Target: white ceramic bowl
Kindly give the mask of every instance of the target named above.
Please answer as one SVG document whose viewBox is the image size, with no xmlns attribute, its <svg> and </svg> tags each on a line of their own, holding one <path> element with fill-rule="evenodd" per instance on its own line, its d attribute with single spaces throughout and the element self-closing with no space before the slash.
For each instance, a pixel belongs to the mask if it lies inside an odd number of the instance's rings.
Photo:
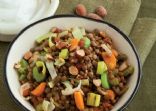
<svg viewBox="0 0 156 111">
<path fill-rule="evenodd" d="M 138 55 L 134 46 L 128 37 L 124 34 L 117 28 L 109 23 L 102 21 L 94 20 L 89 18 L 73 16 L 71 15 L 57 15 L 59 16 L 55 16 L 43 19 L 32 24 L 27 27 L 18 34 L 18 35 L 11 44 L 9 48 L 7 53 L 4 67 L 5 73 L 5 81 L 6 81 L 9 92 L 17 104 L 21 106 L 23 109 L 28 110 L 34 111 L 34 108 L 26 101 L 24 99 L 20 94 L 19 91 L 20 83 L 19 83 L 17 74 L 13 67 L 15 63 L 21 59 L 25 52 L 29 50 L 33 45 L 37 37 L 49 31 L 52 27 L 56 26 L 62 28 L 71 28 L 77 26 L 85 27 L 86 29 L 91 30 L 95 29 L 95 28 L 106 31 L 106 32 L 113 40 L 116 48 L 120 51 L 128 55 L 128 62 L 133 65 L 135 69 L 134 73 L 130 78 L 128 82 L 129 89 L 120 99 L 113 108 L 112 111 L 124 110 L 123 109 L 127 106 L 134 96 L 138 88 L 140 82 L 141 76 L 141 67 Z"/>
</svg>

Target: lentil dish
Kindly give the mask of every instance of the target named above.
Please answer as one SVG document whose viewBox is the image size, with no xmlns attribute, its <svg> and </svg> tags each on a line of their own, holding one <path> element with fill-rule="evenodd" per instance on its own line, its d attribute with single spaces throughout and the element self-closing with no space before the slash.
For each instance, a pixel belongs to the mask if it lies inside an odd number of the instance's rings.
<svg viewBox="0 0 156 111">
<path fill-rule="evenodd" d="M 20 89 L 20 94 L 34 107 L 36 111 L 110 111 L 120 98 L 128 89 L 127 83 L 130 76 L 134 71 L 134 67 L 127 62 L 128 59 L 126 55 L 118 51 L 113 44 L 113 40 L 107 35 L 105 31 L 101 31 L 96 29 L 92 31 L 88 31 L 82 27 L 76 27 L 69 29 L 61 29 L 54 26 L 49 32 L 37 38 L 35 42 L 34 47 L 24 54 L 22 59 L 19 62 L 15 63 L 14 67 L 17 72 L 21 84 Z"/>
</svg>

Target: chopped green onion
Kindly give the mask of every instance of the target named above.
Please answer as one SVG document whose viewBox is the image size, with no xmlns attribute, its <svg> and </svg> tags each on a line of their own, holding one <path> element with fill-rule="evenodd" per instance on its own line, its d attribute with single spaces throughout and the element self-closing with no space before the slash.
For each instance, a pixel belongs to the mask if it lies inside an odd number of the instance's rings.
<svg viewBox="0 0 156 111">
<path fill-rule="evenodd" d="M 74 27 L 72 31 L 73 36 L 78 39 L 84 38 L 83 37 L 83 35 L 81 29 L 77 27 Z"/>
<path fill-rule="evenodd" d="M 106 88 L 104 89 L 109 89 L 110 87 L 108 81 L 107 72 L 103 72 L 105 73 L 101 74 L 101 79 L 102 87 Z"/>
<path fill-rule="evenodd" d="M 84 47 L 86 48 L 90 47 L 91 42 L 89 38 L 85 37 L 83 38 L 85 43 Z"/>
<path fill-rule="evenodd" d="M 85 28 L 81 27 L 80 28 L 81 32 L 84 37 L 86 35 Z"/>
<path fill-rule="evenodd" d="M 50 48 L 54 46 L 55 45 L 52 41 L 51 38 L 53 37 L 49 37 L 48 42 Z"/>
<path fill-rule="evenodd" d="M 49 38 L 50 37 L 57 37 L 57 34 L 55 33 L 49 32 L 43 35 L 38 38 L 37 38 L 36 42 L 39 43 L 40 43 L 44 40 Z"/>
<path fill-rule="evenodd" d="M 65 60 L 61 58 L 57 59 L 56 58 L 54 65 L 59 66 L 59 67 L 65 64 Z"/>
<path fill-rule="evenodd" d="M 68 57 L 68 53 L 69 53 L 68 49 L 62 49 L 60 53 L 59 54 L 59 58 L 67 59 Z"/>
<path fill-rule="evenodd" d="M 82 83 L 80 84 L 84 85 L 89 86 L 89 79 L 82 79 L 81 81 Z"/>
<path fill-rule="evenodd" d="M 98 61 L 97 70 L 97 74 L 103 74 L 106 70 L 107 72 L 107 67 L 104 61 L 100 61 L 99 63 Z"/>
<path fill-rule="evenodd" d="M 44 64 L 45 63 L 41 61 L 37 61 L 36 64 L 36 65 L 33 69 L 33 78 L 38 82 L 39 82 L 43 81 L 46 77 L 46 68 Z M 41 72 L 39 72 L 39 68 L 42 68 Z"/>
<path fill-rule="evenodd" d="M 20 63 L 21 67 L 23 67 L 27 68 L 28 64 L 28 62 L 26 60 L 22 59 L 21 59 Z"/>
<path fill-rule="evenodd" d="M 100 105 L 100 101 L 101 97 L 99 94 L 92 93 L 88 93 L 87 98 L 87 105 L 92 106 L 98 107 Z"/>
<path fill-rule="evenodd" d="M 58 34 L 58 37 L 62 37 L 68 35 L 68 31 L 66 31 L 68 30 L 64 31 Z"/>
</svg>

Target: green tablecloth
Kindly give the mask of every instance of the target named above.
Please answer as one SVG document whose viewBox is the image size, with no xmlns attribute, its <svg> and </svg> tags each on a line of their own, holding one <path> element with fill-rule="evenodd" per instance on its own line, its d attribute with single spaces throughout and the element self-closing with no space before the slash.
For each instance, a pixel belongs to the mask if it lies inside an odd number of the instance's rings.
<svg viewBox="0 0 156 111">
<path fill-rule="evenodd" d="M 156 82 L 155 80 L 156 76 L 155 74 L 156 70 L 155 65 L 156 67 L 156 46 L 155 42 L 156 38 L 156 19 L 151 19 L 156 17 L 156 0 L 142 0 L 142 4 L 140 0 L 60 0 L 60 5 L 57 11 L 57 14 L 69 13 L 73 13 L 73 9 L 78 3 L 82 3 L 86 5 L 89 11 L 93 11 L 95 7 L 99 5 L 103 5 L 107 8 L 108 12 L 108 16 L 104 19 L 114 24 L 122 30 L 128 35 L 130 34 L 131 39 L 132 39 L 136 46 L 139 52 L 143 64 L 143 74 L 144 72 L 143 78 L 141 82 L 141 87 L 140 87 L 138 92 L 131 104 L 124 110 L 129 111 L 155 111 L 156 105 Z M 21 111 L 21 110 L 13 101 L 8 94 L 4 84 L 3 77 L 2 68 L 4 57 L 4 55 L 8 45 L 8 43 L 6 43 L 0 42 L 0 96 L 0 111 Z M 148 17 L 153 17 L 151 18 L 147 18 Z M 140 9 L 140 5 L 141 3 L 141 7 Z"/>
</svg>

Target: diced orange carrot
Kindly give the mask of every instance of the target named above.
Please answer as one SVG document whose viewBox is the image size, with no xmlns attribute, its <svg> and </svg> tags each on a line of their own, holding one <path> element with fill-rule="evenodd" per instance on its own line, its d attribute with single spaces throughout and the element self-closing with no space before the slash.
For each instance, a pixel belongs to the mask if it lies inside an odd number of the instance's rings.
<svg viewBox="0 0 156 111">
<path fill-rule="evenodd" d="M 82 92 L 77 91 L 75 92 L 74 93 L 74 97 L 76 105 L 79 110 L 84 110 L 84 104 L 83 97 L 81 93 Z"/>
<path fill-rule="evenodd" d="M 115 94 L 113 90 L 107 90 L 106 93 L 107 98 L 111 99 L 109 100 L 114 100 L 115 98 Z"/>
<path fill-rule="evenodd" d="M 112 49 L 112 52 L 115 56 L 116 58 L 118 56 L 118 52 L 114 49 Z"/>
<path fill-rule="evenodd" d="M 75 38 L 71 40 L 70 45 L 71 43 L 70 50 L 71 51 L 72 51 L 76 49 L 78 45 L 79 41 L 79 40 Z"/>
<path fill-rule="evenodd" d="M 31 90 L 31 94 L 33 94 L 35 96 L 41 96 L 39 95 L 43 94 L 44 90 L 45 90 L 46 84 L 47 83 L 44 82 L 40 83 L 32 92 Z"/>
<path fill-rule="evenodd" d="M 116 58 L 114 54 L 113 53 L 110 55 L 109 55 L 104 52 L 102 52 L 102 55 L 103 59 L 105 62 L 107 66 L 110 70 L 113 70 L 116 66 L 117 59 Z"/>
</svg>

